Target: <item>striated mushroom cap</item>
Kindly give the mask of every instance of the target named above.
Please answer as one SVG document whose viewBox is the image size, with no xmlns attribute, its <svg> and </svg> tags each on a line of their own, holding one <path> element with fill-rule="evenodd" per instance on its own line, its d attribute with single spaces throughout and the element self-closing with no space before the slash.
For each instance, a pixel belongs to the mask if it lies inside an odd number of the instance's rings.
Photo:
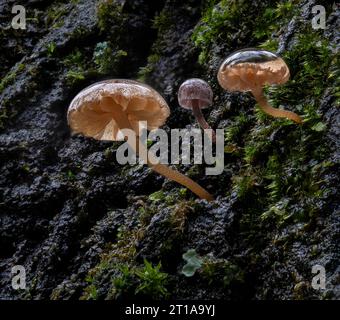
<svg viewBox="0 0 340 320">
<path fill-rule="evenodd" d="M 181 107 L 188 109 L 192 109 L 193 105 L 193 100 L 199 100 L 199 107 L 203 109 L 209 107 L 212 103 L 213 97 L 213 93 L 208 83 L 201 79 L 197 78 L 193 78 L 187 80 L 183 82 L 179 89 L 178 94 L 178 101 Z"/>
<path fill-rule="evenodd" d="M 138 134 L 138 121 L 147 121 L 148 130 L 156 129 L 164 124 L 170 113 L 168 105 L 158 92 L 146 85 L 132 80 L 114 79 L 112 80 L 107 80 L 96 83 L 82 90 L 72 101 L 68 109 L 67 117 L 69 125 L 74 133 L 80 133 L 86 136 L 94 138 L 98 140 L 121 140 L 123 136 L 119 129 L 132 128 Z M 121 127 L 124 121 L 128 123 L 125 127 Z"/>
<path fill-rule="evenodd" d="M 282 58 L 271 52 L 259 49 L 248 48 L 237 51 L 227 57 L 221 65 L 219 69 L 217 78 L 219 83 L 225 90 L 232 91 L 249 91 L 261 88 L 265 85 L 282 84 L 288 81 L 290 74 L 288 67 Z"/>
</svg>

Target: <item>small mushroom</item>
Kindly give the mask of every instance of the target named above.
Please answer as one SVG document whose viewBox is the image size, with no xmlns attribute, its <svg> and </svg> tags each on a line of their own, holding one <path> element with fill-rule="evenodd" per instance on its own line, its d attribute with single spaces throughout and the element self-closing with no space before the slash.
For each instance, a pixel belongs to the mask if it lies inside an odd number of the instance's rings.
<svg viewBox="0 0 340 320">
<path fill-rule="evenodd" d="M 178 101 L 180 106 L 185 109 L 191 109 L 197 121 L 200 125 L 202 129 L 212 129 L 205 119 L 202 113 L 201 109 L 208 108 L 212 104 L 213 98 L 213 93 L 208 83 L 201 79 L 197 78 L 193 78 L 187 80 L 183 82 L 179 89 L 178 94 Z M 212 131 L 212 139 L 214 143 L 216 140 L 216 136 L 214 131 Z"/>
<path fill-rule="evenodd" d="M 274 117 L 287 118 L 296 122 L 297 123 L 302 123 L 301 117 L 295 113 L 290 111 L 273 108 L 268 102 L 263 93 L 263 86 L 266 85 L 283 84 L 288 81 L 290 74 L 289 69 L 283 59 L 271 52 L 265 50 L 249 48 L 237 51 L 227 57 L 221 65 L 219 69 L 217 78 L 219 83 L 225 90 L 234 91 L 251 91 L 253 95 L 264 112 Z"/>
<path fill-rule="evenodd" d="M 132 80 L 108 80 L 96 83 L 84 89 L 72 100 L 67 113 L 68 123 L 74 133 L 79 133 L 85 136 L 94 138 L 98 140 L 109 140 L 114 141 L 126 139 L 121 130 L 126 129 L 132 129 L 136 134 L 136 143 L 129 143 L 129 138 L 127 141 L 136 154 L 139 153 L 143 158 L 147 153 L 147 148 L 137 150 L 139 135 L 139 121 L 146 121 L 149 130 L 156 129 L 163 125 L 170 113 L 169 108 L 164 99 L 155 90 L 148 86 Z M 150 161 L 143 159 L 153 170 L 185 186 L 201 198 L 208 200 L 213 200 L 213 197 L 203 188 L 186 176 L 175 170 L 174 170 L 163 164 L 157 163 L 152 155 L 149 154 Z"/>
</svg>

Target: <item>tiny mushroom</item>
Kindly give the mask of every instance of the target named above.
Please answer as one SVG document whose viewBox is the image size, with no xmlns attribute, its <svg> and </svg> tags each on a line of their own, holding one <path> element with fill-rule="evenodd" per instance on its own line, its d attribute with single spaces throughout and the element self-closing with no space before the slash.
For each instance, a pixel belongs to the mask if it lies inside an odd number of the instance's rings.
<svg viewBox="0 0 340 320">
<path fill-rule="evenodd" d="M 197 78 L 193 78 L 187 80 L 181 84 L 178 93 L 178 101 L 180 106 L 185 109 L 191 109 L 197 121 L 200 125 L 202 129 L 212 129 L 203 116 L 201 109 L 208 108 L 212 104 L 213 98 L 213 93 L 208 83 L 201 79 Z M 215 142 L 216 138 L 215 132 L 212 130 L 212 141 Z"/>
<path fill-rule="evenodd" d="M 298 123 L 302 123 L 302 120 L 300 116 L 293 112 L 285 110 L 273 108 L 268 102 L 263 93 L 263 86 L 266 85 L 283 84 L 287 82 L 290 76 L 290 72 L 288 67 L 282 58 L 271 52 L 259 49 L 248 48 L 234 52 L 224 60 L 219 69 L 217 78 L 219 83 L 225 90 L 234 91 L 251 91 L 262 110 L 271 116 L 290 119 Z"/>
<path fill-rule="evenodd" d="M 114 141 L 121 140 L 126 138 L 121 130 L 126 129 L 133 130 L 136 135 L 136 140 L 133 144 L 128 138 L 127 142 L 137 155 L 137 152 L 152 169 L 160 174 L 185 186 L 201 198 L 208 200 L 213 200 L 212 195 L 199 185 L 186 176 L 177 171 L 172 169 L 165 165 L 157 162 L 152 155 L 147 156 L 147 149 L 138 143 L 139 137 L 139 121 L 147 121 L 147 129 L 151 130 L 156 129 L 163 125 L 170 113 L 168 105 L 158 92 L 146 85 L 136 81 L 119 79 L 107 80 L 96 83 L 84 89 L 72 100 L 67 113 L 68 123 L 74 133 L 78 133 L 100 140 L 107 140 Z M 141 147 L 137 150 L 138 145 Z"/>
</svg>

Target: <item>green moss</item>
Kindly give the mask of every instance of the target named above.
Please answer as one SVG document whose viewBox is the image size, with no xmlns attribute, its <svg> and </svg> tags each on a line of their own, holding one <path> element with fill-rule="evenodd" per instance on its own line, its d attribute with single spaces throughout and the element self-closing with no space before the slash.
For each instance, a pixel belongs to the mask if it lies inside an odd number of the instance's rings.
<svg viewBox="0 0 340 320">
<path fill-rule="evenodd" d="M 109 297 L 115 299 L 119 297 L 125 297 L 142 296 L 147 298 L 158 299 L 166 298 L 169 294 L 167 288 L 168 278 L 168 274 L 161 271 L 161 265 L 160 263 L 154 266 L 146 260 L 144 260 L 144 266 L 131 266 L 124 264 L 117 264 L 112 266 L 113 269 L 118 270 L 118 274 L 112 278 L 112 288 Z"/>
<path fill-rule="evenodd" d="M 71 38 L 79 40 L 78 39 L 84 38 L 90 34 L 91 30 L 87 28 L 84 26 L 77 26 L 73 31 L 71 35 Z"/>
<path fill-rule="evenodd" d="M 157 30 L 168 30 L 171 25 L 173 21 L 171 17 L 169 15 L 167 10 L 163 9 L 158 15 L 156 15 L 153 21 L 153 25 L 152 27 Z"/>
<path fill-rule="evenodd" d="M 193 44 L 200 50 L 199 61 L 202 65 L 209 60 L 208 58 L 210 50 L 213 44 L 217 44 L 221 43 L 225 46 L 235 47 L 240 39 L 236 39 L 235 35 L 246 37 L 250 36 L 250 30 L 254 30 L 256 25 L 256 18 L 261 15 L 261 11 L 268 6 L 266 1 L 260 4 L 258 9 L 255 11 L 253 5 L 250 1 L 244 0 L 237 1 L 233 0 L 223 0 L 218 2 L 216 1 L 210 1 L 203 11 L 201 21 L 195 29 L 192 36 Z M 243 30 L 241 36 L 239 27 L 240 25 L 240 21 L 242 21 Z"/>
<path fill-rule="evenodd" d="M 9 86 L 13 84 L 20 73 L 25 69 L 26 65 L 22 63 L 21 63 L 17 65 L 12 70 L 8 72 L 4 78 L 0 81 L 0 94 Z M 16 110 L 11 109 L 10 106 L 14 103 L 12 100 L 8 99 L 2 99 L 1 103 L 0 118 L 0 129 L 3 129 L 7 120 L 12 117 L 16 115 Z"/>
<path fill-rule="evenodd" d="M 143 67 L 140 68 L 138 72 L 138 80 L 144 82 L 145 82 L 149 75 L 154 71 L 154 67 L 157 62 L 159 61 L 160 57 L 160 55 L 154 53 L 149 56 L 147 60 L 147 65 Z"/>
<path fill-rule="evenodd" d="M 126 294 L 134 294 L 136 284 L 135 275 L 135 270 L 127 265 L 117 265 L 118 270 L 120 271 L 119 275 L 115 277 L 112 279 L 112 283 L 111 296 L 114 298 L 118 296 L 122 296 Z"/>
<path fill-rule="evenodd" d="M 263 156 L 267 151 L 268 146 L 270 146 L 270 142 L 267 140 L 268 141 L 255 142 L 253 141 L 245 146 L 244 151 L 244 160 L 249 164 L 255 163 L 258 159 L 258 158 Z"/>
<path fill-rule="evenodd" d="M 76 48 L 62 60 L 62 64 L 67 70 L 65 75 L 66 83 L 70 86 L 74 85 L 84 80 L 92 71 L 93 74 L 94 67 L 89 60 L 85 52 L 81 51 L 77 48 Z"/>
<path fill-rule="evenodd" d="M 98 291 L 96 286 L 94 283 L 95 279 L 91 276 L 88 276 L 85 280 L 89 285 L 85 288 L 83 294 L 80 298 L 80 300 L 97 300 L 98 296 Z"/>
<path fill-rule="evenodd" d="M 104 32 L 111 29 L 113 25 L 119 26 L 124 21 L 123 8 L 123 4 L 118 2 L 119 1 L 111 0 L 107 0 L 105 1 L 101 1 L 98 6 L 97 14 L 98 20 L 98 25 L 101 31 Z"/>
<path fill-rule="evenodd" d="M 115 267 L 114 264 L 110 263 L 109 260 L 104 257 L 98 265 L 94 268 L 90 270 L 85 279 L 85 281 L 88 285 L 85 287 L 82 295 L 79 300 L 97 300 L 98 298 L 98 287 L 100 287 L 100 283 L 101 277 L 109 272 Z"/>
<path fill-rule="evenodd" d="M 238 266 L 225 259 L 220 259 L 216 258 L 211 255 L 207 255 L 204 260 L 201 271 L 202 278 L 208 281 L 208 284 L 211 284 L 221 282 L 224 288 L 228 286 L 234 282 L 244 282 L 244 274 Z"/>
<path fill-rule="evenodd" d="M 196 27 L 192 36 L 195 46 L 201 49 L 201 52 L 199 56 L 199 62 L 203 63 L 207 60 L 207 56 L 211 46 L 215 39 L 224 35 L 223 29 L 227 29 L 232 23 L 233 17 L 237 16 L 236 12 L 239 10 L 236 4 L 228 0 L 224 0 L 219 2 L 216 7 L 216 1 L 211 1 L 210 6 L 206 8 L 201 19 L 201 23 Z M 229 32 L 233 32 L 230 29 Z"/>
<path fill-rule="evenodd" d="M 149 195 L 149 200 L 151 200 L 153 202 L 164 201 L 166 196 L 165 195 L 163 191 L 161 190 L 159 191 L 157 191 Z"/>
<path fill-rule="evenodd" d="M 56 50 L 56 43 L 54 42 L 49 42 L 51 43 L 46 44 L 47 55 L 51 57 L 52 56 L 55 54 Z"/>
<path fill-rule="evenodd" d="M 324 39 L 316 32 L 306 30 L 298 36 L 296 45 L 290 50 L 284 53 L 283 57 L 290 68 L 292 80 L 283 86 L 269 88 L 269 94 L 273 102 L 274 106 L 276 106 L 283 101 L 289 105 L 295 105 L 299 106 L 302 102 L 306 101 L 301 109 L 306 112 L 305 116 L 310 119 L 311 117 L 316 118 L 313 114 L 318 107 L 323 93 L 327 86 L 332 87 L 336 75 L 332 72 L 336 62 L 336 57 L 332 52 L 328 41 Z"/>
<path fill-rule="evenodd" d="M 0 94 L 9 86 L 15 82 L 15 80 L 20 73 L 21 72 L 25 69 L 25 64 L 21 63 L 14 68 L 14 69 L 7 73 L 5 77 L 0 81 Z M 10 105 L 11 105 L 10 100 L 4 99 L 1 101 L 0 120 L 0 129 L 4 129 L 5 121 L 9 118 L 15 115 L 15 111 L 8 109 Z"/>
<path fill-rule="evenodd" d="M 65 76 L 66 83 L 70 86 L 74 85 L 86 79 L 88 73 L 92 72 L 93 68 L 87 58 L 86 53 L 81 51 L 77 48 L 76 48 L 62 60 L 62 65 L 67 69 Z"/>
<path fill-rule="evenodd" d="M 126 57 L 127 56 L 127 52 L 123 50 L 114 50 L 111 46 L 109 42 L 105 41 L 106 42 L 101 42 L 96 45 L 93 56 L 93 59 L 99 73 L 104 74 L 116 73 L 116 68 L 119 63 L 121 63 L 122 57 Z"/>
<path fill-rule="evenodd" d="M 146 260 L 144 260 L 144 268 L 136 270 L 136 274 L 140 282 L 135 291 L 136 295 L 140 293 L 154 299 L 160 299 L 165 298 L 169 295 L 168 291 L 166 287 L 168 280 L 168 275 L 160 270 L 161 268 L 161 264 L 154 266 Z"/>
<path fill-rule="evenodd" d="M 88 272 L 87 279 L 92 279 L 90 285 L 99 285 L 103 279 L 106 279 L 108 274 L 113 274 L 112 285 L 108 298 L 116 298 L 118 294 L 123 294 L 127 293 L 133 296 L 137 285 L 138 285 L 137 277 L 135 274 L 136 268 L 139 268 L 135 264 L 136 245 L 143 237 L 145 226 L 138 225 L 130 229 L 129 226 L 123 224 L 118 230 L 116 235 L 116 239 L 111 239 L 115 242 L 106 246 L 98 264 Z M 83 296 L 85 298 L 89 297 L 88 292 L 89 290 L 91 293 L 92 288 L 85 290 Z"/>
<path fill-rule="evenodd" d="M 323 177 L 329 169 L 328 155 L 330 151 L 323 134 L 327 131 L 327 127 L 323 122 L 318 111 L 323 96 L 327 89 L 337 102 L 339 87 L 337 79 L 338 71 L 335 51 L 324 37 L 320 31 L 313 30 L 309 24 L 303 24 L 290 49 L 282 54 L 291 71 L 291 80 L 284 85 L 268 87 L 265 90 L 272 106 L 290 109 L 304 117 L 304 126 L 297 126 L 288 120 L 271 118 L 256 107 L 255 114 L 256 124 L 248 131 L 249 127 L 253 122 L 243 114 L 232 119 L 232 123 L 226 130 L 226 141 L 233 145 L 237 144 L 239 148 L 243 145 L 242 162 L 239 173 L 234 177 L 232 190 L 236 193 L 244 209 L 244 215 L 241 222 L 241 230 L 249 233 L 253 241 L 258 236 L 253 232 L 263 223 L 275 221 L 279 227 L 289 223 L 303 221 L 307 222 L 318 214 L 321 202 L 327 191 Z M 280 33 L 282 19 L 287 21 L 298 12 L 297 7 L 298 1 L 285 1 L 267 8 L 257 18 L 258 23 L 253 35 L 262 47 L 274 51 L 276 50 L 278 41 L 275 35 Z"/>
<path fill-rule="evenodd" d="M 69 70 L 66 75 L 66 80 L 67 84 L 71 86 L 85 79 L 84 71 L 80 70 Z"/>
<path fill-rule="evenodd" d="M 58 3 L 49 7 L 47 11 L 46 16 L 45 22 L 47 28 L 54 28 L 52 29 L 60 28 L 63 24 L 64 22 L 63 17 L 69 12 L 69 8 L 67 8 L 65 4 L 59 3 Z"/>
<path fill-rule="evenodd" d="M 228 142 L 239 142 L 242 137 L 242 135 L 250 125 L 251 123 L 251 119 L 246 115 L 242 113 L 232 119 L 232 124 L 228 126 L 225 130 L 225 141 Z"/>
<path fill-rule="evenodd" d="M 270 49 L 274 51 L 275 46 L 274 43 L 277 44 L 277 40 L 275 36 L 280 28 L 281 26 L 285 26 L 298 11 L 297 4 L 301 1 L 297 0 L 287 0 L 289 1 L 278 2 L 272 7 L 268 7 L 264 10 L 263 14 L 259 16 L 256 20 L 255 27 L 253 33 L 254 38 L 260 41 L 265 39 L 267 44 L 262 46 L 269 50 Z"/>
<path fill-rule="evenodd" d="M 194 211 L 195 209 L 195 205 L 194 201 L 185 201 L 183 200 L 179 201 L 177 200 L 181 200 L 177 198 L 176 205 L 174 206 L 168 221 L 171 229 L 175 235 L 175 239 L 179 239 L 183 235 L 188 215 Z"/>
<path fill-rule="evenodd" d="M 13 83 L 16 78 L 20 72 L 21 72 L 25 69 L 25 65 L 21 63 L 13 70 L 7 73 L 5 77 L 1 80 L 0 85 L 0 95 L 6 87 Z"/>
<path fill-rule="evenodd" d="M 258 198 L 259 194 L 259 190 L 258 189 L 259 184 L 258 180 L 260 180 L 260 179 L 256 173 L 252 173 L 242 172 L 238 176 L 234 176 L 232 179 L 233 183 L 232 192 L 236 192 L 238 199 L 244 203 L 244 208 L 250 207 L 254 207 L 252 202 L 253 200 Z"/>
<path fill-rule="evenodd" d="M 85 57 L 84 56 L 82 52 L 77 48 L 74 50 L 63 59 L 62 64 L 67 67 L 70 68 L 76 68 L 81 69 L 84 64 Z"/>
</svg>

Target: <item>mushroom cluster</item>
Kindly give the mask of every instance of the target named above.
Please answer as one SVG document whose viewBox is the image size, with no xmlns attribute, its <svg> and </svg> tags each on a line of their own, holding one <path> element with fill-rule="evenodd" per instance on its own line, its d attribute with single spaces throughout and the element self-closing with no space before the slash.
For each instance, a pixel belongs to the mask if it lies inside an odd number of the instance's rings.
<svg viewBox="0 0 340 320">
<path fill-rule="evenodd" d="M 203 199 L 213 200 L 213 196 L 199 185 L 186 176 L 157 161 L 155 156 L 148 154 L 146 146 L 139 144 L 139 124 L 146 121 L 148 130 L 156 129 L 164 124 L 170 113 L 168 105 L 159 93 L 149 86 L 133 80 L 113 79 L 96 83 L 82 90 L 72 101 L 68 110 L 68 122 L 73 132 L 100 140 L 107 140 L 116 141 L 125 139 L 132 149 L 137 154 L 155 171 L 181 184 Z M 290 75 L 289 68 L 283 60 L 275 54 L 265 50 L 255 49 L 250 48 L 237 51 L 228 56 L 220 66 L 217 77 L 219 83 L 225 90 L 234 91 L 250 91 L 253 95 L 264 112 L 275 117 L 287 118 L 302 124 L 302 119 L 295 112 L 273 108 L 268 102 L 263 93 L 264 85 L 283 84 L 288 81 Z M 178 101 L 181 107 L 191 110 L 202 129 L 211 129 L 202 113 L 202 109 L 211 106 L 213 99 L 213 93 L 208 83 L 201 79 L 194 78 L 184 81 L 178 90 Z M 123 130 L 128 129 L 135 133 L 136 138 L 133 144 Z M 212 141 L 216 141 L 216 133 L 212 130 Z"/>
<path fill-rule="evenodd" d="M 213 199 L 212 195 L 199 185 L 189 178 L 177 171 L 172 169 L 165 165 L 158 162 L 153 155 L 148 154 L 146 147 L 135 141 L 132 143 L 124 134 L 123 129 L 129 129 L 135 131 L 137 141 L 139 137 L 139 121 L 146 121 L 148 130 L 156 129 L 163 125 L 170 113 L 168 105 L 158 92 L 146 85 L 138 82 L 130 80 L 114 79 L 96 83 L 82 90 L 72 101 L 69 107 L 67 116 L 69 125 L 74 133 L 78 133 L 99 140 L 107 140 L 114 141 L 126 139 L 132 149 L 142 157 L 144 161 L 155 171 L 164 176 L 181 184 L 189 189 L 201 198 L 209 201 Z M 139 150 L 136 149 L 139 144 Z"/>
<path fill-rule="evenodd" d="M 228 56 L 223 62 L 219 69 L 217 78 L 219 83 L 225 90 L 234 91 L 251 91 L 262 110 L 273 117 L 287 118 L 296 122 L 297 123 L 302 123 L 302 118 L 295 113 L 290 111 L 273 108 L 268 102 L 263 93 L 263 87 L 266 85 L 283 84 L 287 82 L 290 76 L 289 69 L 284 60 L 273 53 L 265 50 L 249 48 L 237 51 Z"/>
</svg>

